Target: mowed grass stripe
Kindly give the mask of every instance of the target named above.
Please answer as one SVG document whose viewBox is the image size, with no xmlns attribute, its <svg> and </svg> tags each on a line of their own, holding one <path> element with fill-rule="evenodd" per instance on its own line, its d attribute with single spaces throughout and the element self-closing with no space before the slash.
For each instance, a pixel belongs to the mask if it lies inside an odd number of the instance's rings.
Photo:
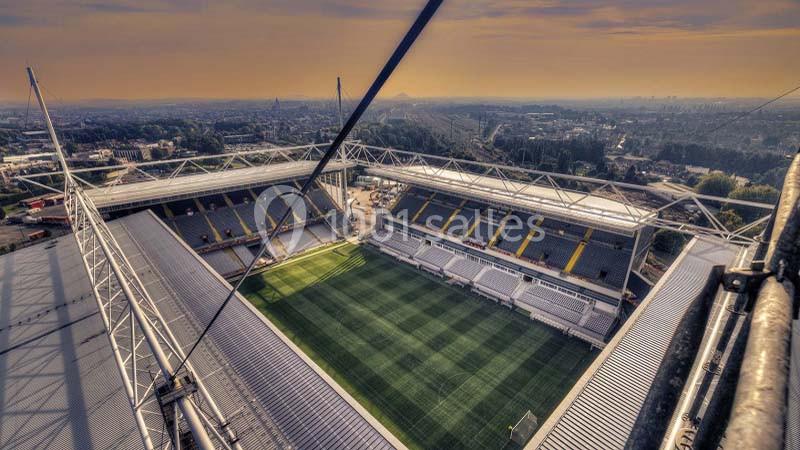
<svg viewBox="0 0 800 450">
<path fill-rule="evenodd" d="M 586 345 L 495 304 L 482 300 L 465 290 L 448 285 L 369 248 L 346 245 L 294 263 L 289 262 L 246 282 L 243 291 L 252 302 L 399 438 L 412 448 L 503 448 L 507 439 L 507 426 L 517 421 L 528 408 L 543 421 L 595 356 Z"/>
<path fill-rule="evenodd" d="M 390 322 L 386 324 L 396 342 L 392 345 L 400 350 L 385 349 L 381 352 L 365 350 L 371 344 L 363 336 L 359 336 L 362 324 L 377 320 L 384 321 L 386 319 L 372 315 L 363 308 L 340 309 L 337 305 L 345 295 L 342 291 L 332 290 L 326 294 L 334 301 L 322 302 L 314 302 L 320 293 L 315 288 L 311 288 L 299 295 L 303 298 L 297 300 L 309 302 L 303 306 L 298 302 L 290 303 L 293 309 L 297 310 L 311 322 L 328 324 L 343 323 L 344 327 L 330 331 L 329 327 L 324 327 L 323 331 L 331 338 L 337 338 L 356 350 L 354 353 L 375 356 L 366 361 L 369 366 L 375 368 L 381 368 L 388 363 L 396 363 L 397 367 L 387 369 L 396 373 L 399 378 L 405 372 L 407 368 L 402 367 L 401 361 L 410 354 L 417 355 L 425 355 L 427 351 L 425 347 L 425 341 L 419 340 L 414 341 L 412 336 L 407 335 L 401 331 L 396 331 Z M 433 392 L 425 391 L 425 387 L 433 384 L 432 380 L 419 379 L 416 383 L 400 390 L 406 394 L 421 398 L 432 398 Z M 438 361 L 441 365 L 447 361 Z"/>
</svg>

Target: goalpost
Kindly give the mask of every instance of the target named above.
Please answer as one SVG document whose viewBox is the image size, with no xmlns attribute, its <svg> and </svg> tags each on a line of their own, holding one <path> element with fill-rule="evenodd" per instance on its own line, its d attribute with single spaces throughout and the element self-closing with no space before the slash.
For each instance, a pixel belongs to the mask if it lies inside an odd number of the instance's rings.
<svg viewBox="0 0 800 450">
<path fill-rule="evenodd" d="M 514 426 L 509 426 L 510 431 L 510 435 L 509 439 L 521 446 L 524 446 L 531 437 L 538 426 L 538 419 L 529 409 Z"/>
</svg>

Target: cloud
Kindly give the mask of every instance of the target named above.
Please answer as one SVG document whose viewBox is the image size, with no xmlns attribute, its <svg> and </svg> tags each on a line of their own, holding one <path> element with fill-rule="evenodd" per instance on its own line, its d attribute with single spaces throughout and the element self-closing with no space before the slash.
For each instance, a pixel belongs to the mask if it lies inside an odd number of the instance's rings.
<svg viewBox="0 0 800 450">
<path fill-rule="evenodd" d="M 687 16 L 663 17 L 643 17 L 629 18 L 618 20 L 592 20 L 580 23 L 579 26 L 583 28 L 614 31 L 617 32 L 624 30 L 631 31 L 635 29 L 665 29 L 692 30 L 690 31 L 705 29 L 718 23 L 720 18 L 707 15 L 685 15 Z"/>
<path fill-rule="evenodd" d="M 82 5 L 82 7 L 92 11 L 103 13 L 141 13 L 152 12 L 155 10 L 145 7 L 120 3 L 91 3 Z"/>
<path fill-rule="evenodd" d="M 19 15 L 12 15 L 0 14 L 0 27 L 15 27 L 30 26 L 41 25 L 45 23 L 45 21 L 37 18 Z"/>
</svg>

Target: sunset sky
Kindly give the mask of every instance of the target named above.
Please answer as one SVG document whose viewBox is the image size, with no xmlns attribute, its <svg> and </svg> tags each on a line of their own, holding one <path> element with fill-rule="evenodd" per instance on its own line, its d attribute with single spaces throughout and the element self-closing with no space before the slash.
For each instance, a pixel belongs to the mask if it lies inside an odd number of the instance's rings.
<svg viewBox="0 0 800 450">
<path fill-rule="evenodd" d="M 168 2 L 140 1 L 0 0 L 0 101 L 25 101 L 29 92 L 23 68 L 31 63 L 50 92 L 64 100 L 87 99 L 228 98 L 333 97 L 336 76 L 340 74 L 349 93 L 357 97 L 364 91 L 425 2 L 418 0 L 238 0 L 222 2 L 178 0 Z M 531 1 L 513 0 L 445 0 L 444 4 L 381 94 L 391 96 L 403 92 L 416 97 L 474 96 L 487 97 L 570 98 L 637 96 L 774 96 L 800 84 L 800 0 L 618 0 L 606 1 L 572 0 Z"/>
</svg>

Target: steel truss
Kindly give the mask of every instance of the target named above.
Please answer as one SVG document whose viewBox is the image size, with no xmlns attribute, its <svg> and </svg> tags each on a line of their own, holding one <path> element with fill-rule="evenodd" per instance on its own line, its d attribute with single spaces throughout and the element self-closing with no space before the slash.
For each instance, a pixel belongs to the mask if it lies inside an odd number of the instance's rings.
<svg viewBox="0 0 800 450">
<path fill-rule="evenodd" d="M 557 196 L 556 205 L 565 212 L 576 211 L 594 216 L 594 220 L 601 229 L 606 218 L 612 215 L 637 227 L 648 226 L 693 235 L 712 235 L 735 243 L 747 245 L 755 242 L 754 231 L 768 222 L 773 205 L 700 194 L 689 191 L 681 193 L 640 185 L 565 174 L 560 174 L 498 164 L 463 160 L 366 145 L 353 141 L 343 143 L 338 159 L 342 162 L 368 168 L 390 169 L 404 178 L 422 186 L 430 186 L 430 181 L 446 170 L 458 172 L 457 179 L 437 179 L 438 184 L 446 183 L 453 191 L 481 196 L 482 182 L 490 179 L 500 181 L 506 196 L 510 199 L 530 197 L 529 189 L 534 186 L 542 186 L 553 190 Z M 89 188 L 101 189 L 122 183 L 177 177 L 190 174 L 223 172 L 245 167 L 265 167 L 279 163 L 316 160 L 323 154 L 327 144 L 312 144 L 292 147 L 272 147 L 215 155 L 210 155 L 73 170 L 74 178 Z M 736 229 L 729 229 L 711 212 L 721 205 L 733 205 L 753 208 L 764 212 L 763 216 Z M 75 174 L 126 170 L 107 186 L 96 186 Z M 665 216 L 666 212 L 678 210 L 686 205 L 692 205 L 708 224 L 703 225 Z M 602 197 L 615 200 L 624 206 L 624 212 L 594 206 L 590 209 L 582 208 L 581 202 L 592 197 Z M 648 194 L 663 199 L 663 203 L 655 208 L 641 208 L 629 198 L 631 192 Z M 60 171 L 39 174 L 19 175 L 16 179 L 53 191 L 60 192 L 37 181 L 36 178 L 63 175 Z M 582 191 L 562 187 L 565 182 L 577 182 L 586 189 Z M 341 188 L 345 185 L 338 181 L 333 183 Z M 334 195 L 338 201 L 342 195 Z"/>
<path fill-rule="evenodd" d="M 451 190 L 480 197 L 482 191 L 489 191 L 481 181 L 498 181 L 508 199 L 530 196 L 527 190 L 534 186 L 543 186 L 553 190 L 558 198 L 552 203 L 566 211 L 579 211 L 584 215 L 591 214 L 599 226 L 610 216 L 621 218 L 637 227 L 648 226 L 676 231 L 684 234 L 717 236 L 731 242 L 746 245 L 756 242 L 752 232 L 768 221 L 773 205 L 688 192 L 680 193 L 639 185 L 579 176 L 546 172 L 504 165 L 464 160 L 365 145 L 357 142 L 347 142 L 344 147 L 348 161 L 367 168 L 390 169 L 405 181 L 422 186 L 432 186 L 430 180 L 435 178 L 438 185 L 444 184 Z M 729 229 L 710 211 L 722 205 L 736 205 L 764 211 L 763 216 L 734 230 Z M 709 225 L 702 225 L 664 217 L 663 213 L 680 208 L 687 204 L 694 205 Z M 601 197 L 618 201 L 624 206 L 624 211 L 606 209 L 596 205 L 589 209 L 581 207 L 580 202 L 591 197 Z M 664 200 L 657 208 L 643 208 L 634 204 L 629 197 L 631 192 L 645 193 Z M 585 187 L 583 191 L 568 189 L 561 186 L 565 181 L 576 182 Z M 436 177 L 446 170 L 455 171 L 458 177 L 445 180 Z"/>
<path fill-rule="evenodd" d="M 207 155 L 152 161 L 134 162 L 98 167 L 71 169 L 72 177 L 89 189 L 101 189 L 131 182 L 170 179 L 188 175 L 218 173 L 248 167 L 266 167 L 280 163 L 304 161 L 317 161 L 324 153 L 327 144 L 311 144 L 302 146 L 282 147 L 269 146 L 257 149 L 213 155 Z M 87 174 L 123 171 L 108 184 L 98 185 L 85 179 Z M 39 178 L 64 175 L 61 171 L 25 175 L 16 175 L 15 179 L 47 188 L 34 180 Z"/>
<path fill-rule="evenodd" d="M 65 204 L 70 222 L 104 325 L 117 368 L 145 449 L 180 447 L 180 438 L 190 434 L 196 447 L 202 449 L 224 448 L 239 449 L 234 432 L 209 394 L 200 377 L 195 375 L 190 364 L 172 381 L 173 366 L 184 356 L 180 346 L 161 314 L 95 206 L 71 173 L 64 157 L 33 71 L 28 69 L 29 78 L 38 100 L 60 163 L 63 169 Z M 167 421 L 166 410 L 172 413 Z"/>
</svg>

